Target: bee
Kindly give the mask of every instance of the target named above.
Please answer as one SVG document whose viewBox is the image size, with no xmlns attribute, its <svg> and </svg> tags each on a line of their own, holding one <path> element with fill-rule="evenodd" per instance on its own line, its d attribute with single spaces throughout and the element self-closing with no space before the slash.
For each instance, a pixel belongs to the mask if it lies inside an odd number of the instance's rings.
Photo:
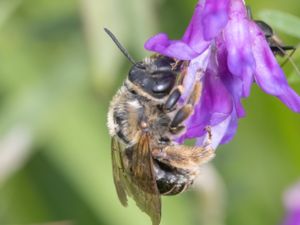
<svg viewBox="0 0 300 225">
<path fill-rule="evenodd" d="M 275 56 L 286 57 L 284 56 L 288 57 L 281 63 L 281 66 L 284 66 L 289 59 L 290 62 L 293 66 L 298 74 L 300 74 L 300 72 L 297 66 L 294 62 L 291 57 L 295 52 L 297 48 L 294 46 L 289 45 L 285 45 L 281 39 L 275 33 L 271 26 L 269 25 L 265 22 L 261 20 L 253 20 L 263 33 L 268 44 L 271 50 Z M 251 8 L 247 5 L 248 16 L 251 20 L 252 19 L 252 15 Z M 291 51 L 290 52 L 290 53 L 287 52 Z"/>
<path fill-rule="evenodd" d="M 296 46 L 290 46 L 284 45 L 281 39 L 275 34 L 273 30 L 268 24 L 263 21 L 259 20 L 255 20 L 255 22 L 260 28 L 263 32 L 268 43 L 272 51 L 275 56 L 278 55 L 281 57 L 285 57 L 286 55 L 286 59 L 281 63 L 281 67 L 282 67 L 288 62 L 286 61 L 290 61 L 290 62 L 294 68 L 297 74 L 300 75 L 300 72 L 298 67 L 295 63 L 293 59 L 291 58 L 293 54 L 294 54 L 296 50 Z M 290 53 L 287 52 L 290 51 Z"/>
<path fill-rule="evenodd" d="M 271 27 L 266 22 L 259 20 L 255 20 L 255 22 L 263 32 L 268 43 L 274 55 L 278 55 L 282 57 L 283 57 L 287 55 L 287 51 L 291 51 L 291 52 L 289 56 L 290 57 L 293 55 L 296 50 L 297 49 L 293 46 L 288 46 L 284 45 L 281 39 L 276 35 Z"/>
<path fill-rule="evenodd" d="M 107 124 L 112 141 L 111 148 L 114 183 L 119 200 L 123 206 L 127 206 L 127 196 L 132 197 L 140 209 L 150 216 L 153 225 L 159 225 L 161 217 L 161 195 L 176 195 L 186 190 L 193 182 L 199 171 L 199 166 L 213 158 L 215 150 L 210 146 L 211 134 L 210 128 L 207 128 L 207 142 L 202 147 L 179 145 L 173 139 L 185 130 L 183 122 L 193 113 L 193 109 L 201 94 L 201 83 L 195 84 L 189 98 L 184 103 L 178 104 L 184 88 L 182 84 L 184 73 L 181 72 L 186 62 L 176 60 L 172 58 L 157 54 L 147 58 L 139 62 L 135 62 L 110 31 L 105 29 L 106 33 L 110 36 L 122 52 L 133 64 L 124 83 L 113 98 L 110 104 Z"/>
</svg>

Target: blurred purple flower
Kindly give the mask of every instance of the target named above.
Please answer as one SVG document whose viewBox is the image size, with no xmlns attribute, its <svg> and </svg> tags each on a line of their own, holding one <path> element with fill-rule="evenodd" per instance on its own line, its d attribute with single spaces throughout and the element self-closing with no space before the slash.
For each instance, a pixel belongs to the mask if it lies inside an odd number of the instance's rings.
<svg viewBox="0 0 300 225">
<path fill-rule="evenodd" d="M 181 40 L 170 40 L 166 34 L 160 33 L 149 39 L 145 44 L 146 49 L 171 57 L 189 61 L 184 83 L 185 90 L 182 97 L 184 101 L 190 93 L 195 82 L 201 82 L 203 86 L 202 94 L 193 114 L 186 123 L 187 131 L 179 138 L 179 142 L 187 138 L 197 138 L 197 145 L 203 145 L 205 126 L 211 126 L 213 135 L 213 147 L 226 143 L 231 140 L 236 131 L 239 118 L 246 116 L 241 103 L 241 98 L 249 97 L 251 85 L 255 82 L 267 93 L 277 97 L 293 111 L 300 113 L 300 97 L 289 86 L 283 72 L 269 46 L 262 31 L 249 17 L 243 0 L 200 0 L 196 6 L 194 14 Z"/>
<path fill-rule="evenodd" d="M 284 202 L 286 210 L 286 216 L 284 220 L 283 225 L 300 225 L 300 182 L 288 189 L 284 196 Z"/>
</svg>

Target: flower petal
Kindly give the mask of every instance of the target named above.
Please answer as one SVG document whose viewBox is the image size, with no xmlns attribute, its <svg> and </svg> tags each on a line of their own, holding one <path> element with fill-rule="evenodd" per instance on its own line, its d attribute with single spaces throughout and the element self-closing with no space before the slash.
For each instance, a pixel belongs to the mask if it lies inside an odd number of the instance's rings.
<svg viewBox="0 0 300 225">
<path fill-rule="evenodd" d="M 232 120 L 232 117 L 230 116 L 229 115 L 226 119 L 216 125 L 211 127 L 212 140 L 211 141 L 211 146 L 213 149 L 217 149 L 218 145 L 222 142 L 224 138 L 227 134 L 227 132 Z M 207 131 L 205 134 L 198 138 L 197 137 L 196 145 L 198 146 L 202 146 L 206 144 L 204 143 L 208 141 L 208 136 Z"/>
<path fill-rule="evenodd" d="M 243 88 L 243 81 L 238 77 L 236 77 L 229 73 L 225 74 L 223 74 L 222 73 L 221 78 L 224 84 L 228 90 L 234 101 L 234 106 L 236 114 L 237 117 L 240 118 L 245 116 L 245 111 L 241 103 L 241 100 Z"/>
<path fill-rule="evenodd" d="M 300 211 L 291 211 L 293 212 L 288 212 L 284 221 L 283 225 L 300 225 Z"/>
<path fill-rule="evenodd" d="M 206 71 L 210 54 L 210 48 L 209 48 L 200 55 L 191 61 L 187 69 L 187 73 L 186 74 L 183 82 L 184 90 L 181 97 L 182 102 L 184 102 L 190 95 L 193 89 L 195 82 L 199 82 L 203 76 L 205 71 Z"/>
<path fill-rule="evenodd" d="M 209 41 L 204 40 L 203 30 L 203 26 L 201 22 L 203 13 L 203 2 L 205 1 L 199 1 L 195 8 L 195 10 L 191 20 L 182 38 L 182 41 L 186 43 L 197 52 L 200 54 L 206 49 L 207 49 L 210 43 Z"/>
<path fill-rule="evenodd" d="M 148 39 L 144 46 L 148 50 L 156 52 L 170 57 L 174 57 L 178 59 L 185 60 L 191 60 L 199 55 L 209 47 L 210 42 L 204 40 L 203 33 L 203 29 L 201 21 L 202 16 L 203 12 L 203 2 L 198 1 L 200 2 L 195 6 L 195 10 L 191 20 L 181 40 L 170 40 L 166 34 L 160 33 Z"/>
<path fill-rule="evenodd" d="M 294 209 L 300 210 L 300 182 L 297 183 L 290 187 L 289 188 L 284 194 L 284 201 L 285 207 L 289 210 L 296 210 Z"/>
<path fill-rule="evenodd" d="M 206 0 L 204 8 L 203 15 L 201 19 L 203 29 L 204 39 L 208 41 L 212 39 L 218 35 L 225 26 L 227 24 L 228 18 L 229 0 Z"/>
<path fill-rule="evenodd" d="M 255 79 L 258 85 L 267 93 L 273 95 L 277 97 L 286 105 L 292 110 L 296 112 L 300 113 L 300 97 L 294 90 L 290 88 L 286 79 L 283 71 L 280 66 L 277 62 L 263 34 L 254 22 L 251 22 L 250 27 L 253 44 L 253 54 L 255 58 L 256 64 L 255 75 Z"/>
<path fill-rule="evenodd" d="M 186 123 L 187 130 L 185 134 L 185 138 L 192 138 L 201 136 L 205 132 L 204 128 L 207 126 L 214 126 L 223 121 L 231 114 L 233 108 L 233 104 L 232 97 L 228 91 L 228 90 L 218 75 L 217 71 L 211 70 L 209 69 L 205 74 L 203 84 L 203 89 L 201 98 L 199 103 L 195 107 L 194 113 Z"/>
<path fill-rule="evenodd" d="M 167 35 L 168 34 L 160 33 L 147 40 L 148 41 L 144 44 L 145 49 L 159 53 L 166 56 L 173 57 L 183 60 L 190 60 L 198 56 L 199 54 L 192 49 L 189 45 L 182 41 L 174 41 L 169 39 Z"/>
<path fill-rule="evenodd" d="M 250 93 L 250 89 L 253 81 L 253 75 L 255 67 L 255 61 L 254 57 L 252 53 L 251 44 L 251 37 L 249 31 L 249 23 L 248 19 L 243 16 L 244 14 L 245 7 L 243 4 L 241 9 L 238 11 L 235 6 L 235 17 L 230 18 L 229 22 L 224 30 L 224 37 L 226 48 L 228 52 L 228 67 L 231 73 L 236 76 L 240 77 L 243 81 L 243 97 L 247 97 Z"/>
<path fill-rule="evenodd" d="M 219 75 L 226 86 L 231 95 L 234 100 L 235 106 L 235 110 L 238 117 L 239 118 L 243 117 L 245 116 L 245 112 L 241 103 L 241 98 L 244 97 L 243 94 L 245 87 L 245 83 L 250 86 L 248 87 L 249 91 L 252 83 L 252 78 L 249 82 L 247 76 L 244 77 L 240 76 L 236 76 L 232 74 L 228 67 L 228 51 L 223 41 L 223 38 L 218 38 L 217 43 L 218 47 L 217 54 L 218 65 L 219 71 Z M 251 77 L 253 77 L 252 74 Z"/>
<path fill-rule="evenodd" d="M 230 118 L 230 122 L 229 120 L 227 128 L 224 132 L 223 138 L 221 139 L 220 144 L 225 144 L 232 140 L 237 130 L 238 124 L 238 118 L 235 111 L 233 111 L 229 118 Z"/>
<path fill-rule="evenodd" d="M 283 225 L 299 225 L 300 223 L 300 182 L 288 189 L 284 195 L 284 200 L 285 206 L 287 213 L 286 217 L 284 221 Z"/>
</svg>

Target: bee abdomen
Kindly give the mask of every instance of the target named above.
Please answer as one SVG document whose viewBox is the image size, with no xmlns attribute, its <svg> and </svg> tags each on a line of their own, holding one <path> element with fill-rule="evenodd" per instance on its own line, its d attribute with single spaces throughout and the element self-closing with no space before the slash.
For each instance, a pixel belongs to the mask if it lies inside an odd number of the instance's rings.
<svg viewBox="0 0 300 225">
<path fill-rule="evenodd" d="M 182 192 L 183 192 L 192 184 L 193 180 L 193 176 L 188 171 L 180 170 L 173 168 L 172 168 L 165 164 L 156 161 L 155 167 L 154 165 L 156 176 L 156 181 L 158 189 L 161 195 L 176 195 Z"/>
<path fill-rule="evenodd" d="M 173 183 L 168 181 L 170 180 L 167 180 L 163 178 L 164 179 L 157 180 L 157 184 L 159 191 L 161 195 L 176 195 L 181 193 L 185 191 L 191 184 L 192 183 Z"/>
</svg>

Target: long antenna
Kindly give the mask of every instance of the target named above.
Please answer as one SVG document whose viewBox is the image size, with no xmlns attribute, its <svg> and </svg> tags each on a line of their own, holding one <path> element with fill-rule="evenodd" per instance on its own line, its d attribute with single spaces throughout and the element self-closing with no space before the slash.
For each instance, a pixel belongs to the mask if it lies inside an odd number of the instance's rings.
<svg viewBox="0 0 300 225">
<path fill-rule="evenodd" d="M 124 55 L 132 64 L 136 65 L 136 61 L 132 58 L 128 52 L 121 44 L 110 30 L 106 28 L 104 28 L 104 30 L 110 37 L 117 46 L 119 49 Z"/>
<path fill-rule="evenodd" d="M 292 51 L 288 54 L 287 55 L 286 50 L 282 49 L 284 48 L 278 47 L 280 50 L 284 55 L 285 57 L 286 55 L 286 60 L 285 58 L 284 62 L 281 63 L 281 67 L 282 67 L 286 64 L 289 59 L 290 61 L 292 56 L 295 52 L 296 50 L 297 49 L 293 47 L 292 49 L 288 49 Z"/>
<path fill-rule="evenodd" d="M 293 54 L 294 54 L 297 49 L 297 48 L 294 47 L 291 51 L 291 53 L 290 54 L 286 54 L 286 52 L 281 46 L 277 46 L 280 51 L 287 57 L 284 61 L 285 62 L 281 63 L 281 67 L 283 67 L 286 63 L 287 61 L 291 61 L 290 62 L 294 68 L 296 73 L 299 75 L 300 75 L 300 72 L 298 67 L 293 59 L 291 58 Z"/>
</svg>

